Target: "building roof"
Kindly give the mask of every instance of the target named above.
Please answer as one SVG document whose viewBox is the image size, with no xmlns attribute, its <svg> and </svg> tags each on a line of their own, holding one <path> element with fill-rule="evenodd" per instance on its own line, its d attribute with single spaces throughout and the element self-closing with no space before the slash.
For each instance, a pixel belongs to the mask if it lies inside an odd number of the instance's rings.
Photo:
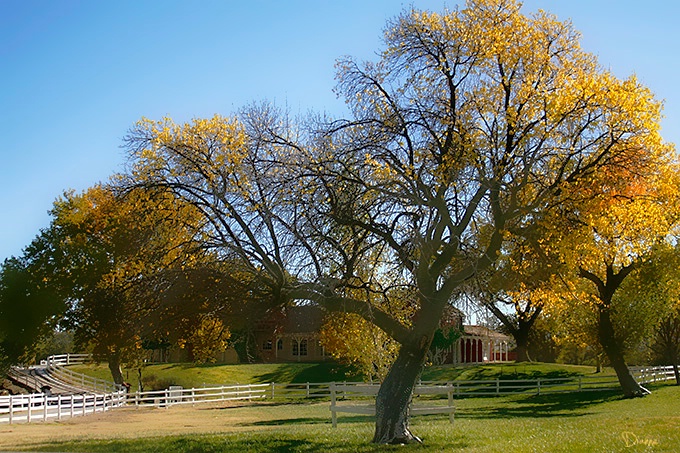
<svg viewBox="0 0 680 453">
<path fill-rule="evenodd" d="M 504 334 L 491 329 L 485 326 L 473 325 L 463 325 L 464 334 L 467 335 L 474 336 L 491 338 L 501 340 L 511 340 L 510 336 Z"/>
<path fill-rule="evenodd" d="M 320 307 L 312 305 L 302 305 L 298 306 L 286 307 L 285 312 L 284 319 L 282 323 L 282 329 L 281 333 L 286 334 L 318 333 L 321 329 L 325 313 Z"/>
</svg>

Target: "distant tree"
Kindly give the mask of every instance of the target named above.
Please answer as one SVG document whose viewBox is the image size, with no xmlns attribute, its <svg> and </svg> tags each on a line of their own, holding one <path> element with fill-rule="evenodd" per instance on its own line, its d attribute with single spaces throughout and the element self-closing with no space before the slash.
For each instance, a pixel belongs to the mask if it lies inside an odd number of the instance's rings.
<svg viewBox="0 0 680 453">
<path fill-rule="evenodd" d="M 672 253 L 672 234 L 678 225 L 679 215 L 677 194 L 679 174 L 670 147 L 653 147 L 654 143 L 637 144 L 656 151 L 642 153 L 636 166 L 626 162 L 612 173 L 606 182 L 594 180 L 589 184 L 574 188 L 571 203 L 565 203 L 553 224 L 567 232 L 555 246 L 561 249 L 565 262 L 573 271 L 564 278 L 570 279 L 575 290 L 563 291 L 566 312 L 571 312 L 575 304 L 593 310 L 597 316 L 597 339 L 617 375 L 625 396 L 642 396 L 647 392 L 635 381 L 627 366 L 625 356 L 632 343 L 639 342 L 667 310 L 677 280 L 667 269 L 665 257 Z"/>
<path fill-rule="evenodd" d="M 34 240 L 21 257 L 7 259 L 0 268 L 0 359 L 5 370 L 12 365 L 32 362 L 36 347 L 41 339 L 48 336 L 67 308 L 63 300 L 41 277 L 41 273 L 36 270 L 40 265 L 41 257 L 34 252 L 40 249 L 46 238 L 44 234 Z"/>
<path fill-rule="evenodd" d="M 551 289 L 554 285 L 560 268 L 559 257 L 547 249 L 544 244 L 549 242 L 549 234 L 544 227 L 533 224 L 530 231 L 523 231 L 507 241 L 494 266 L 484 273 L 477 276 L 475 285 L 472 286 L 473 299 L 494 315 L 502 325 L 502 330 L 513 337 L 516 345 L 517 361 L 522 362 L 530 360 L 529 351 L 533 327 L 541 315 L 546 303 L 552 295 Z"/>
<path fill-rule="evenodd" d="M 448 303 L 474 276 L 492 267 L 511 235 L 531 230 L 534 220 L 559 207 L 566 194 L 565 189 L 615 167 L 638 164 L 638 157 L 662 147 L 658 134 L 659 102 L 633 78 L 622 81 L 598 66 L 594 57 L 579 49 L 579 37 L 572 27 L 542 12 L 530 18 L 520 13 L 520 4 L 513 0 L 469 0 L 465 8 L 441 15 L 413 9 L 390 22 L 385 32 L 385 47 L 378 62 L 361 64 L 348 57 L 338 63 L 338 93 L 345 98 L 352 115 L 347 121 L 299 123 L 267 106 L 248 108 L 237 118 L 198 119 L 182 126 L 169 120 L 142 120 L 127 136 L 134 182 L 145 187 L 165 187 L 201 212 L 206 243 L 225 253 L 237 255 L 270 290 L 273 298 L 283 305 L 299 298 L 332 310 L 353 313 L 376 325 L 401 345 L 397 357 L 382 384 L 376 400 L 375 443 L 405 443 L 419 440 L 410 432 L 408 412 L 412 392 Z M 405 322 L 369 299 L 353 296 L 356 288 L 378 293 L 404 281 L 417 296 L 413 317 Z"/>
<path fill-rule="evenodd" d="M 660 321 L 654 333 L 653 339 L 650 347 L 654 354 L 657 362 L 665 365 L 670 364 L 673 368 L 677 385 L 680 385 L 680 373 L 679 369 L 680 353 L 680 309 L 676 308 L 671 314 Z"/>
<path fill-rule="evenodd" d="M 182 344 L 193 338 L 205 350 L 206 336 L 198 334 L 205 331 L 211 318 L 210 311 L 218 310 L 212 303 L 222 275 L 214 270 L 205 270 L 204 255 L 187 224 L 192 221 L 192 211 L 176 203 L 171 194 L 157 191 L 136 191 L 118 195 L 110 187 L 96 186 L 81 194 L 67 193 L 55 203 L 52 213 L 53 219 L 49 229 L 50 243 L 48 250 L 53 267 L 52 273 L 44 277 L 52 287 L 58 288 L 63 300 L 70 305 L 64 320 L 66 326 L 74 331 L 76 344 L 82 348 L 90 346 L 96 357 L 107 362 L 116 383 L 123 383 L 122 363 L 138 363 L 145 353 L 142 347 L 143 340 L 169 337 Z M 225 333 L 221 331 L 215 340 L 222 343 Z"/>
</svg>

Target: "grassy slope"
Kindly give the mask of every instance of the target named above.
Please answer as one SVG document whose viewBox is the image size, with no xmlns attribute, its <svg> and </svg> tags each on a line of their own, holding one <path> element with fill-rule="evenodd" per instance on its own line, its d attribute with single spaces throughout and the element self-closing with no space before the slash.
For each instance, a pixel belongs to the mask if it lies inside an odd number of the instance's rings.
<svg viewBox="0 0 680 453">
<path fill-rule="evenodd" d="M 143 368 L 143 380 L 146 390 L 166 388 L 170 385 L 180 385 L 187 388 L 239 383 L 289 383 L 351 381 L 363 381 L 362 377 L 348 367 L 331 363 L 287 363 L 281 364 L 215 365 L 171 364 L 150 365 Z M 554 364 L 530 363 L 523 364 L 493 364 L 469 367 L 439 366 L 426 368 L 421 376 L 423 381 L 478 380 L 487 379 L 529 379 L 563 377 L 594 374 L 594 367 Z M 104 379 L 111 380 L 110 373 L 106 365 L 88 365 L 86 366 L 71 366 L 72 370 Z M 137 370 L 124 370 L 125 379 L 134 386 L 138 383 Z"/>
<path fill-rule="evenodd" d="M 143 368 L 143 380 L 146 390 L 163 389 L 171 385 L 180 385 L 187 388 L 240 383 L 245 384 L 268 383 L 272 382 L 283 383 L 323 382 L 340 381 L 358 381 L 363 380 L 348 367 L 332 363 L 286 363 L 282 364 L 213 365 L 175 364 L 166 364 L 150 365 Z M 86 365 L 69 367 L 74 371 L 104 379 L 111 380 L 111 375 L 106 365 Z M 138 382 L 137 370 L 132 369 L 123 371 L 126 380 L 134 385 Z"/>
<path fill-rule="evenodd" d="M 49 445 L 32 445 L 33 451 L 150 452 L 246 452 L 252 451 L 327 452 L 407 451 L 513 452 L 588 452 L 641 451 L 664 452 L 680 451 L 680 387 L 667 385 L 652 388 L 653 394 L 641 399 L 623 399 L 615 392 L 607 391 L 538 396 L 514 396 L 466 399 L 457 402 L 456 422 L 452 427 L 443 416 L 414 417 L 412 425 L 414 432 L 424 439 L 425 445 L 409 448 L 374 446 L 369 443 L 373 428 L 371 418 L 362 416 L 342 416 L 337 430 L 330 427 L 327 403 L 286 404 L 267 406 L 249 405 L 228 409 L 241 412 L 233 415 L 249 419 L 255 414 L 257 419 L 246 426 L 226 426 L 219 432 L 212 434 L 174 436 L 170 433 L 166 436 L 128 440 L 114 438 L 53 443 Z"/>
</svg>

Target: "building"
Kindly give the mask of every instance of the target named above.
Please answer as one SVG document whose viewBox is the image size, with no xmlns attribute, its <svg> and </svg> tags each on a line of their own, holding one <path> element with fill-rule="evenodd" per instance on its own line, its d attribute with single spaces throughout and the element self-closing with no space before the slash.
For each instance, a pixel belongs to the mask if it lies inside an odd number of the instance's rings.
<svg viewBox="0 0 680 453">
<path fill-rule="evenodd" d="M 319 342 L 319 333 L 323 324 L 325 313 L 320 307 L 313 305 L 303 305 L 290 307 L 270 313 L 269 317 L 258 324 L 255 330 L 259 358 L 265 362 L 315 362 L 328 360 L 329 356 Z M 511 337 L 482 326 L 463 325 L 463 335 L 452 345 L 438 352 L 440 364 L 466 364 L 492 362 L 503 362 L 515 360 L 513 349 L 514 345 Z M 464 316 L 461 311 L 451 306 L 441 321 L 442 329 L 460 329 Z"/>
<path fill-rule="evenodd" d="M 325 313 L 321 308 L 311 305 L 301 305 L 289 307 L 271 312 L 268 317 L 259 323 L 254 330 L 254 334 L 259 358 L 265 362 L 316 362 L 325 360 L 329 358 L 319 340 L 319 333 L 323 324 Z"/>
<path fill-rule="evenodd" d="M 514 346 L 512 337 L 498 332 L 483 326 L 466 325 L 462 336 L 453 347 L 452 354 L 452 363 L 457 364 L 495 362 L 505 362 L 515 360 L 516 356 L 513 350 Z"/>
</svg>

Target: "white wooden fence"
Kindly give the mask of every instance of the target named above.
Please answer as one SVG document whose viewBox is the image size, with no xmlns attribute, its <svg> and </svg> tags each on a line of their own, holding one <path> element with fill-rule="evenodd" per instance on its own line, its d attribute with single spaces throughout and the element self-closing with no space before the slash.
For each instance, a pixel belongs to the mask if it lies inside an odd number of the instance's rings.
<svg viewBox="0 0 680 453">
<path fill-rule="evenodd" d="M 126 396 L 123 391 L 106 394 L 61 395 L 49 396 L 42 394 L 0 396 L 0 423 L 35 422 L 35 421 L 60 420 L 65 417 L 73 417 L 105 411 L 125 404 Z"/>
<path fill-rule="evenodd" d="M 45 360 L 41 360 L 41 366 L 47 366 L 60 365 L 62 366 L 87 363 L 91 361 L 92 357 L 90 354 L 72 354 L 68 353 L 64 354 L 49 356 Z"/>
<path fill-rule="evenodd" d="M 50 363 L 47 367 L 51 376 L 65 383 L 81 389 L 96 393 L 116 392 L 117 391 L 122 390 L 122 386 L 117 385 L 114 382 L 90 376 L 75 372 L 58 363 L 50 362 Z"/>
<path fill-rule="evenodd" d="M 641 384 L 657 382 L 676 379 L 673 366 L 656 366 L 654 367 L 630 367 L 630 369 L 637 382 Z"/>
<path fill-rule="evenodd" d="M 333 406 L 339 407 L 336 401 L 346 397 L 345 392 L 354 392 L 362 386 L 372 388 L 368 391 L 372 396 L 379 386 L 362 383 L 315 383 L 230 385 L 185 389 L 176 385 L 162 391 L 140 392 L 127 394 L 110 382 L 76 373 L 63 366 L 88 361 L 90 357 L 85 354 L 66 354 L 49 357 L 44 364 L 53 378 L 72 386 L 98 390 L 81 394 L 51 396 L 41 393 L 28 395 L 0 396 L 0 423 L 44 421 L 89 414 L 128 404 L 147 406 L 167 407 L 177 404 L 195 404 L 237 400 L 330 398 Z M 519 393 L 536 394 L 614 389 L 620 386 L 615 376 L 591 376 L 560 378 L 544 378 L 532 380 L 506 380 L 502 379 L 440 382 L 418 382 L 418 394 L 447 395 L 446 405 L 425 407 L 425 411 L 453 414 L 452 398 L 461 397 L 502 395 Z M 646 367 L 630 368 L 640 384 L 674 379 L 673 367 Z M 335 412 L 343 412 L 342 408 L 333 411 L 335 421 Z"/>
<path fill-rule="evenodd" d="M 136 406 L 147 406 L 166 407 L 178 404 L 191 404 L 260 399 L 267 398 L 270 393 L 271 384 L 253 384 L 249 385 L 233 385 L 185 389 L 180 386 L 171 386 L 167 389 L 158 391 L 152 391 L 131 393 L 127 395 L 127 402 Z"/>
<path fill-rule="evenodd" d="M 352 384 L 344 383 L 340 384 L 330 383 L 331 398 L 330 407 L 333 428 L 337 428 L 337 413 L 354 413 L 372 415 L 376 414 L 375 398 L 380 388 L 379 384 Z M 409 410 L 411 415 L 448 414 L 450 423 L 454 422 L 455 407 L 453 398 L 454 386 L 450 385 L 418 385 L 414 388 L 413 395 L 417 397 L 427 397 L 411 403 Z M 440 401 L 443 395 L 447 396 L 443 405 Z"/>
</svg>

